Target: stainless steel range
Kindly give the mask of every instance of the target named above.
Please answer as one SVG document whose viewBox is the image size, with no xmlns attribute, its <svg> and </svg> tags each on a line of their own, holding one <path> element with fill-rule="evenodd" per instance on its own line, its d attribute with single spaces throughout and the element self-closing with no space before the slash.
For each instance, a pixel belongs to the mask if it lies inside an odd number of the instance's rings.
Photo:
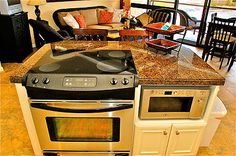
<svg viewBox="0 0 236 156">
<path fill-rule="evenodd" d="M 131 52 L 127 50 L 109 50 L 87 51 L 66 51 L 60 52 L 53 50 L 41 58 L 38 63 L 26 74 L 24 83 L 30 100 L 30 107 L 41 148 L 45 155 L 62 155 L 115 156 L 125 156 L 129 155 L 132 147 L 133 127 L 133 116 L 134 92 L 135 88 L 138 84 L 138 80 L 136 71 L 132 57 Z"/>
</svg>

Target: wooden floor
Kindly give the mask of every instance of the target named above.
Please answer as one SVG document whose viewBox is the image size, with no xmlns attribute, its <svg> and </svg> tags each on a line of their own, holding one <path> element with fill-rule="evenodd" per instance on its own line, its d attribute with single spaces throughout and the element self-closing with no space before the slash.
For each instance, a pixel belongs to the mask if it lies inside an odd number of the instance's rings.
<svg viewBox="0 0 236 156">
<path fill-rule="evenodd" d="M 0 75 L 1 90 L 0 94 L 1 98 L 1 102 L 0 107 L 1 107 L 0 116 L 0 133 L 1 135 L 0 140 L 1 144 L 0 149 L 0 156 L 18 156 L 23 155 L 34 156 L 33 152 L 28 135 L 22 115 L 18 99 L 14 85 L 9 83 L 9 76 L 14 69 L 20 65 L 16 63 L 11 63 L 9 64 L 2 64 L 4 71 Z M 218 96 L 223 102 L 227 108 L 228 114 L 223 118 L 219 127 L 209 147 L 200 148 L 197 156 L 236 156 L 236 62 L 229 73 L 227 70 L 227 66 L 223 66 L 221 70 L 218 70 L 219 64 L 218 59 L 214 59 L 208 62 L 211 66 L 217 70 L 220 74 L 226 78 L 226 82 L 224 86 L 220 87 L 220 91 Z M 203 50 L 192 47 L 190 48 L 200 55 Z"/>
</svg>

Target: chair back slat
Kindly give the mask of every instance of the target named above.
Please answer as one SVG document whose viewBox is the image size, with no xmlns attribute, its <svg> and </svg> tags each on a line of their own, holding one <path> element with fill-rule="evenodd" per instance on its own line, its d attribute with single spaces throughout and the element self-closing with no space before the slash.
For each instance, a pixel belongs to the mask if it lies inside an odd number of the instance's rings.
<svg viewBox="0 0 236 156">
<path fill-rule="evenodd" d="M 220 46 L 220 44 L 224 44 L 222 45 L 229 43 L 231 40 L 231 36 L 232 38 L 233 31 L 229 30 L 228 29 L 230 25 L 225 25 L 221 24 L 211 23 L 210 25 L 209 23 L 209 28 L 207 29 L 210 29 L 212 34 L 210 35 L 212 35 L 211 42 L 217 42 Z"/>
</svg>

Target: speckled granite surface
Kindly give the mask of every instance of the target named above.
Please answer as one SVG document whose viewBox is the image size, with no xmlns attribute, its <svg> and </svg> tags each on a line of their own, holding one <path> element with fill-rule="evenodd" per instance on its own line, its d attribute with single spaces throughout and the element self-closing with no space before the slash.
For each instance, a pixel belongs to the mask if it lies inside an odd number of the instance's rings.
<svg viewBox="0 0 236 156">
<path fill-rule="evenodd" d="M 180 52 L 177 57 L 177 52 L 172 52 L 172 55 L 164 55 L 160 52 L 156 53 L 156 51 L 147 48 L 145 44 L 140 43 L 122 42 L 111 42 L 83 41 L 63 41 L 55 43 L 56 45 L 64 47 L 68 49 L 108 49 L 117 50 L 115 49 L 131 50 L 140 81 L 140 84 L 145 85 L 192 85 L 196 86 L 201 85 L 223 85 L 225 81 L 224 77 L 220 75 L 199 57 L 189 49 L 185 47 L 182 47 Z M 21 83 L 22 79 L 24 75 L 43 55 L 51 50 L 51 45 L 47 44 L 40 49 L 25 62 L 23 64 L 10 78 L 11 83 Z"/>
</svg>

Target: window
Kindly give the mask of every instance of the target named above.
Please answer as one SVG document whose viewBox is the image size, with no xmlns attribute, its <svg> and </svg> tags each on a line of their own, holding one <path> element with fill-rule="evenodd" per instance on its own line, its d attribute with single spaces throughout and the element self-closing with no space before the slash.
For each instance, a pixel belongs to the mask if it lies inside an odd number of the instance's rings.
<svg viewBox="0 0 236 156">
<path fill-rule="evenodd" d="M 118 142 L 120 138 L 120 119 L 118 118 L 103 118 L 93 117 L 95 118 L 90 117 L 86 118 L 86 117 L 46 117 L 47 124 L 49 133 L 50 135 L 50 139 L 53 141 L 59 141 L 66 142 L 75 141 L 98 142 Z"/>
</svg>

